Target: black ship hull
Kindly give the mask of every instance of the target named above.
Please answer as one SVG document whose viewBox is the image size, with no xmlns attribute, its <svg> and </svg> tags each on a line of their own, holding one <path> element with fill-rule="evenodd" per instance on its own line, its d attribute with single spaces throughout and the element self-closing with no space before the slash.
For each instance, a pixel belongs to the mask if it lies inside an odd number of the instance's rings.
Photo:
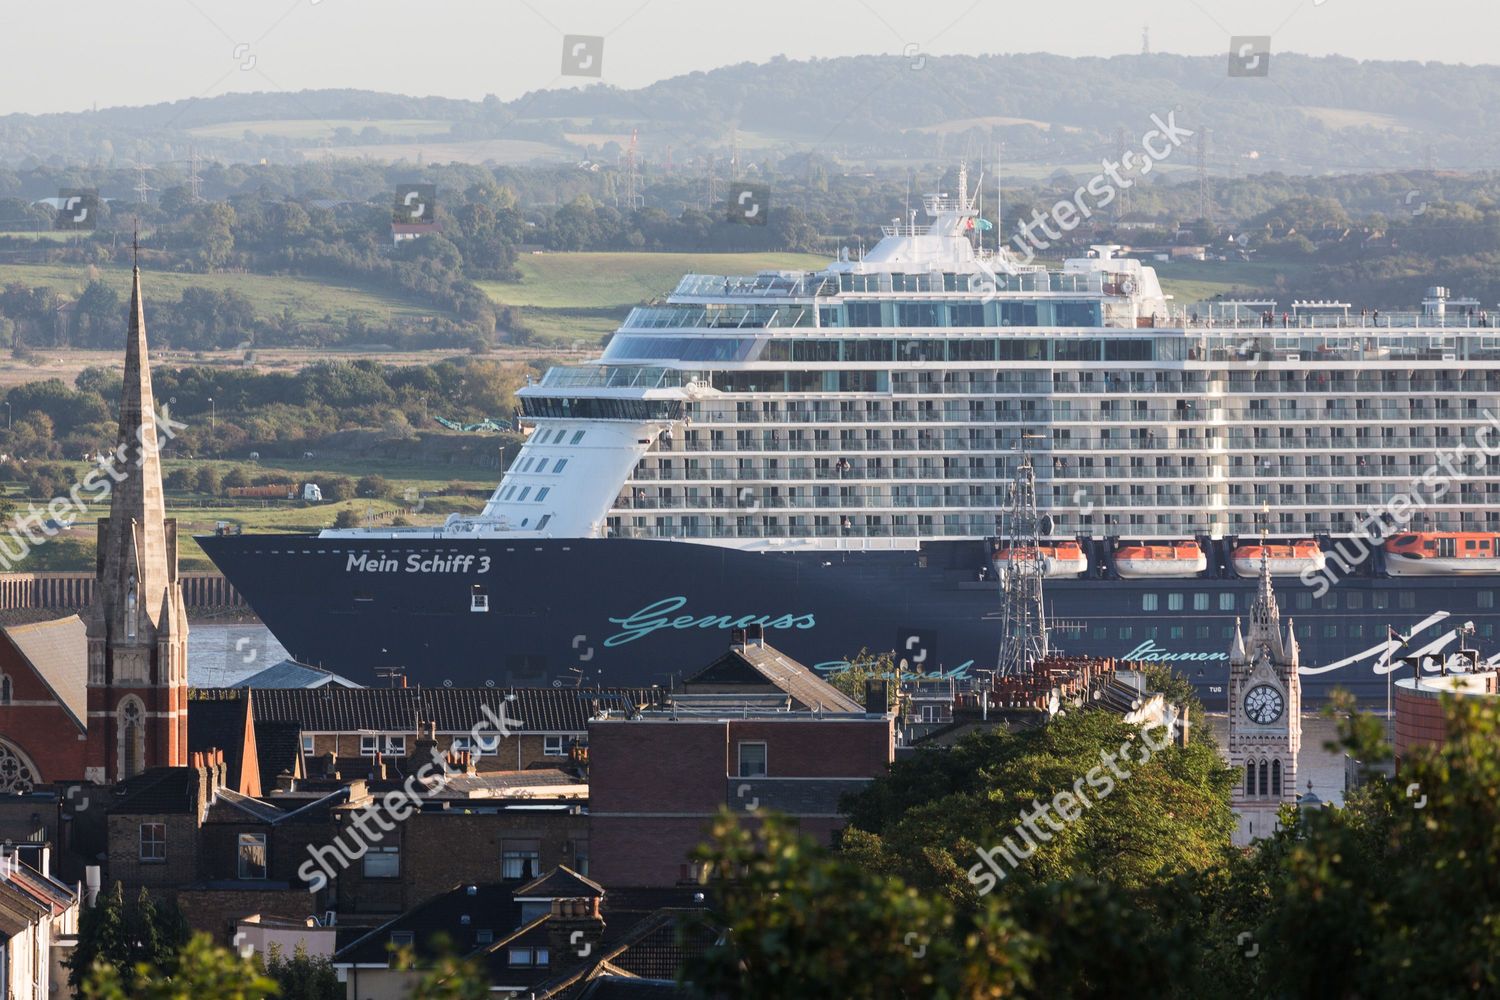
<svg viewBox="0 0 1500 1000">
<path fill-rule="evenodd" d="M 894 651 L 909 671 L 969 678 L 994 667 L 1000 635 L 999 583 L 976 579 L 989 547 L 975 541 L 937 541 L 912 549 L 742 551 L 686 542 L 614 539 L 530 540 L 324 538 L 305 534 L 201 537 L 202 546 L 293 657 L 365 684 L 382 683 L 383 670 L 402 669 L 409 683 L 428 685 L 665 685 L 721 653 L 734 629 L 764 627 L 767 642 L 829 674 L 862 651 Z M 1127 580 L 1091 577 L 1048 580 L 1047 601 L 1061 652 L 1168 663 L 1194 683 L 1211 709 L 1223 695 L 1232 629 L 1251 605 L 1256 583 L 1223 570 L 1194 579 Z M 1377 669 L 1391 625 L 1405 634 L 1421 626 L 1405 654 L 1470 621 L 1483 655 L 1496 623 L 1493 577 L 1389 578 L 1373 573 L 1341 580 L 1324 596 L 1292 577 L 1277 582 L 1282 617 L 1296 620 L 1306 697 L 1315 702 L 1337 685 L 1382 705 L 1388 680 Z"/>
</svg>

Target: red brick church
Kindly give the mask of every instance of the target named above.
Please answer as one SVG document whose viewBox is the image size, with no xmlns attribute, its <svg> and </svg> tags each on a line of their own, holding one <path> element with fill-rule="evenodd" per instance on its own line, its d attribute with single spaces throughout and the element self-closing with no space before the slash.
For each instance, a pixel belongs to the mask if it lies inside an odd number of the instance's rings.
<svg viewBox="0 0 1500 1000">
<path fill-rule="evenodd" d="M 154 400 L 151 384 L 139 266 L 134 269 L 117 447 L 105 471 L 113 481 L 109 517 L 98 521 L 95 601 L 84 615 L 0 629 L 0 794 L 29 791 L 33 785 L 80 780 L 109 784 L 158 765 L 188 764 L 187 621 L 178 570 L 176 521 L 165 517 Z"/>
</svg>

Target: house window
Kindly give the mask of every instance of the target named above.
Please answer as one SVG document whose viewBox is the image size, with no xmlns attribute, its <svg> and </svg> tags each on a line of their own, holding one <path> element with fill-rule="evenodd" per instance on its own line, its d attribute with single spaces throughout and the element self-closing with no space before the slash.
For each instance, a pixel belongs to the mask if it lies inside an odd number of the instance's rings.
<svg viewBox="0 0 1500 1000">
<path fill-rule="evenodd" d="M 402 735 L 383 735 L 373 734 L 361 736 L 361 755 L 368 757 L 377 756 L 377 750 L 380 756 L 404 756 L 406 752 L 406 737 Z"/>
<path fill-rule="evenodd" d="M 142 823 L 139 828 L 139 861 L 157 863 L 165 862 L 166 854 L 165 823 Z"/>
<path fill-rule="evenodd" d="M 494 937 L 493 930 L 489 929 L 481 929 L 476 931 L 476 935 L 475 939 L 477 945 L 488 945 L 493 943 Z"/>
<path fill-rule="evenodd" d="M 476 760 L 488 754 L 494 754 L 498 746 L 498 737 L 481 738 L 477 739 L 471 735 L 461 735 L 453 737 L 451 749 L 458 752 L 468 752 Z"/>
<path fill-rule="evenodd" d="M 314 743 L 314 737 L 311 735 L 301 735 L 302 751 L 304 755 L 310 755 L 315 752 Z"/>
<path fill-rule="evenodd" d="M 572 841 L 572 863 L 569 867 L 581 875 L 587 875 L 589 867 L 589 842 L 587 838 Z"/>
<path fill-rule="evenodd" d="M 238 879 L 262 880 L 267 878 L 267 838 L 265 834 L 257 833 L 243 833 L 238 835 Z"/>
<path fill-rule="evenodd" d="M 566 756 L 566 751 L 564 744 L 564 736 L 555 734 L 553 735 L 544 735 L 544 755 L 549 756 Z"/>
<path fill-rule="evenodd" d="M 740 777 L 764 777 L 767 773 L 767 748 L 765 742 L 740 742 L 738 747 L 739 763 L 739 768 L 738 772 Z"/>
<path fill-rule="evenodd" d="M 414 942 L 414 932 L 410 930 L 395 930 L 391 932 L 390 939 L 392 944 L 398 947 L 411 946 Z"/>
<path fill-rule="evenodd" d="M 400 846 L 383 846 L 381 847 L 371 847 L 363 857 L 363 873 L 366 878 L 397 878 L 400 874 Z"/>
<path fill-rule="evenodd" d="M 535 964 L 540 967 L 549 965 L 550 959 L 549 947 L 537 947 L 534 952 L 535 960 Z"/>
<path fill-rule="evenodd" d="M 508 948 L 508 961 L 510 966 L 514 967 L 531 966 L 533 955 L 531 948 L 518 947 Z"/>
<path fill-rule="evenodd" d="M 540 840 L 507 840 L 502 842 L 502 869 L 501 878 L 506 879 L 524 879 L 535 878 L 540 872 Z"/>
</svg>

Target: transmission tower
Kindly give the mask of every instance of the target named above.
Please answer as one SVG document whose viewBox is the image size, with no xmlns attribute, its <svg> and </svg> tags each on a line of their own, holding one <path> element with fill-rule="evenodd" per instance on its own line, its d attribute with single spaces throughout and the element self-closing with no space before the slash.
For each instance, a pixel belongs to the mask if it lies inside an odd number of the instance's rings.
<svg viewBox="0 0 1500 1000">
<path fill-rule="evenodd" d="M 712 213 L 717 203 L 718 197 L 718 179 L 715 173 L 714 157 L 710 154 L 705 154 L 706 169 L 705 174 L 705 200 L 704 209 L 705 213 Z"/>
<path fill-rule="evenodd" d="M 1213 211 L 1210 180 L 1208 170 L 1208 151 L 1211 134 L 1211 129 L 1199 128 L 1196 144 L 1196 165 L 1199 189 L 1199 215 L 1204 225 L 1211 231 L 1213 227 Z"/>
<path fill-rule="evenodd" d="M 137 197 L 137 203 L 142 205 L 149 204 L 151 193 L 156 190 L 148 182 L 146 178 L 146 166 L 138 162 L 135 166 L 137 174 L 137 181 L 133 188 Z"/>
<path fill-rule="evenodd" d="M 202 191 L 202 180 L 199 174 L 199 158 L 195 147 L 190 147 L 189 164 L 189 173 L 187 181 L 190 202 L 196 204 L 203 202 Z"/>
<path fill-rule="evenodd" d="M 996 558 L 996 568 L 1001 575 L 1001 608 L 1002 630 L 997 667 L 999 677 L 1018 677 L 1028 675 L 1035 665 L 1049 656 L 1049 630 L 1044 606 L 1043 581 L 1045 570 L 1042 536 L 1051 532 L 1051 518 L 1037 513 L 1035 473 L 1029 454 L 1024 451 L 1011 488 L 1009 510 L 1002 514 L 1000 530 L 1003 560 Z"/>
<path fill-rule="evenodd" d="M 1125 185 L 1121 184 L 1117 193 L 1114 217 L 1117 222 L 1121 220 L 1128 214 L 1129 190 Z M 1121 126 L 1116 132 L 1116 139 L 1115 162 L 1124 165 L 1128 141 L 1126 130 Z"/>
</svg>

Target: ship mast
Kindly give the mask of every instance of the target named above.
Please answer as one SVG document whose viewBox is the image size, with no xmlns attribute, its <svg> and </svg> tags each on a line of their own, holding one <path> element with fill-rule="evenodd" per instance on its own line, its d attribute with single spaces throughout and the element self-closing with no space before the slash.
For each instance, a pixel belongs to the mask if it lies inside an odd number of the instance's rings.
<svg viewBox="0 0 1500 1000">
<path fill-rule="evenodd" d="M 1001 579 L 1002 630 L 997 670 L 998 677 L 1018 677 L 1028 675 L 1036 664 L 1050 656 L 1049 633 L 1043 594 L 1044 558 L 1041 547 L 1043 536 L 1051 532 L 1050 515 L 1039 515 L 1036 503 L 1035 473 L 1030 455 L 1023 450 L 1019 467 L 1010 491 L 1010 506 L 1001 519 L 1001 542 L 1005 546 L 1006 560 L 998 569 Z"/>
</svg>

